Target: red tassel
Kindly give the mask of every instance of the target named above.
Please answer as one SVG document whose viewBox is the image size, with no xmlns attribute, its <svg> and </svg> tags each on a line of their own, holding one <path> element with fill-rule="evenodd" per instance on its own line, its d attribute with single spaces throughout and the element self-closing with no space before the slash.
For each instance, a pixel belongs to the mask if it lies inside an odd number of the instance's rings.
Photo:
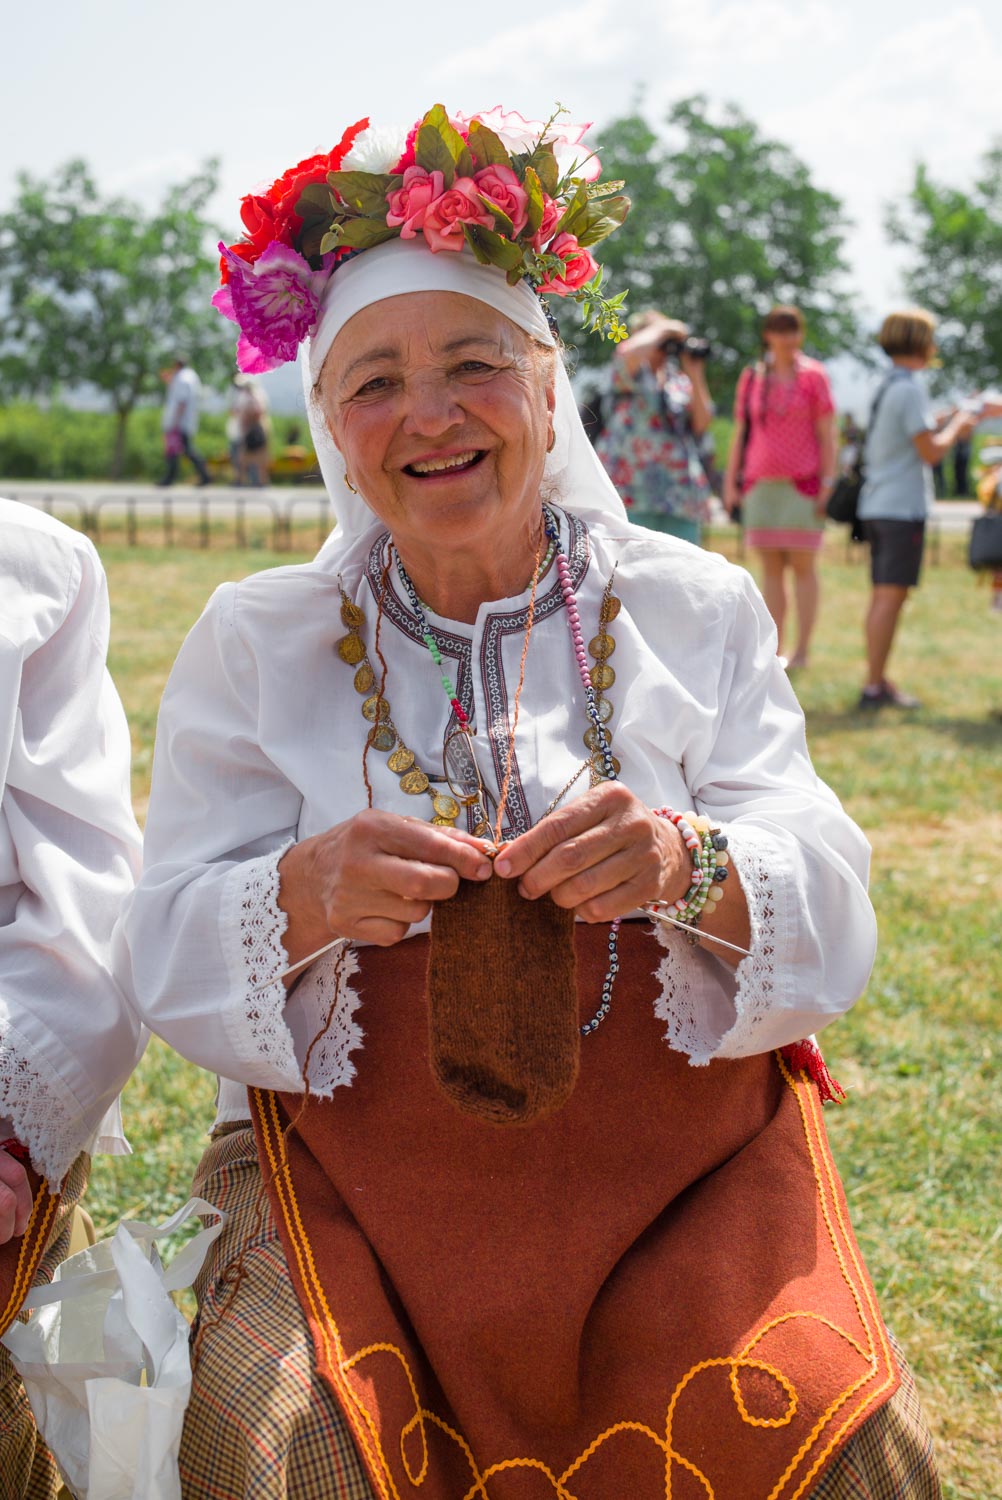
<svg viewBox="0 0 1002 1500">
<path fill-rule="evenodd" d="M 838 1103 L 845 1099 L 846 1093 L 843 1087 L 830 1075 L 818 1045 L 809 1038 L 795 1044 L 791 1044 L 780 1049 L 783 1057 L 792 1072 L 804 1071 L 817 1087 L 822 1104 L 829 1102 Z"/>
</svg>

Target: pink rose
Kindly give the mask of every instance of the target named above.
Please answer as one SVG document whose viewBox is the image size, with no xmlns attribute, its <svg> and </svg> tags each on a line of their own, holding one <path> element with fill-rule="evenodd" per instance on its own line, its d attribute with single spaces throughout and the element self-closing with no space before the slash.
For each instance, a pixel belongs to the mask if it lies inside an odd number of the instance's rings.
<svg viewBox="0 0 1002 1500">
<path fill-rule="evenodd" d="M 544 193 L 544 203 L 543 216 L 539 229 L 532 239 L 533 248 L 538 252 L 543 251 L 553 234 L 562 212 L 561 207 L 548 195 Z"/>
<path fill-rule="evenodd" d="M 494 217 L 481 202 L 477 194 L 477 185 L 473 178 L 455 178 L 454 185 L 434 200 L 425 211 L 421 226 L 430 249 L 434 251 L 444 250 L 461 251 L 465 245 L 464 225 L 471 224 L 493 229 Z"/>
<path fill-rule="evenodd" d="M 528 195 L 512 168 L 498 164 L 484 168 L 475 174 L 474 180 L 480 193 L 490 199 L 512 222 L 514 237 L 518 236 L 526 226 L 528 215 Z"/>
<path fill-rule="evenodd" d="M 442 195 L 444 186 L 443 174 L 439 171 L 430 172 L 417 165 L 412 165 L 405 170 L 401 187 L 387 194 L 388 209 L 387 222 L 389 226 L 401 225 L 401 238 L 413 238 L 423 228 L 428 207 Z"/>
<path fill-rule="evenodd" d="M 599 267 L 589 250 L 581 246 L 574 235 L 564 232 L 557 236 L 549 247 L 549 252 L 561 258 L 564 263 L 564 271 L 543 282 L 538 291 L 564 296 L 576 290 L 592 279 Z"/>
</svg>

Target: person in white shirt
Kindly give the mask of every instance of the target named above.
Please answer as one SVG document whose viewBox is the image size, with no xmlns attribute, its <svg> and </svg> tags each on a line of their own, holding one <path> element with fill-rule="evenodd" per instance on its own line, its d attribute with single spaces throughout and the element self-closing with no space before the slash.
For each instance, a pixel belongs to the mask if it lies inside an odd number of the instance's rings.
<svg viewBox="0 0 1002 1500">
<path fill-rule="evenodd" d="M 161 371 L 161 377 L 167 388 L 161 423 L 164 436 L 166 464 L 165 474 L 159 482 L 160 487 L 170 486 L 177 478 L 181 454 L 186 455 L 196 469 L 199 486 L 207 485 L 212 481 L 204 461 L 195 448 L 193 441 L 198 429 L 201 385 L 198 375 L 183 359 L 177 358 L 172 366 Z"/>
<path fill-rule="evenodd" d="M 129 787 L 130 743 L 125 716 L 106 667 L 110 613 L 105 575 L 91 542 L 59 522 L 18 502 L 0 499 L 0 1332 L 15 1317 L 31 1281 L 50 1278 L 68 1246 L 70 1212 L 85 1187 L 89 1152 L 126 1153 L 117 1096 L 142 1052 L 144 1032 L 109 970 L 110 937 L 120 906 L 134 885 L 140 862 L 140 834 L 131 810 Z M 59 1494 L 59 1477 L 37 1434 L 23 1390 L 6 1350 L 0 1347 L 0 1492 L 6 1500 Z"/>
<path fill-rule="evenodd" d="M 195 1185 L 230 1216 L 202 1280 L 193 1391 L 179 1460 L 190 1495 L 376 1494 L 426 1475 L 429 1495 L 451 1497 L 512 1464 L 566 1477 L 638 1411 L 652 1434 L 694 1372 L 747 1357 L 769 1308 L 770 1361 L 805 1361 L 797 1396 L 805 1453 L 852 1394 L 852 1420 L 883 1433 L 898 1374 L 877 1313 L 849 1342 L 824 1343 L 873 1293 L 852 1290 L 826 1229 L 821 1199 L 835 1168 L 814 1169 L 802 1122 L 821 1118 L 802 1059 L 818 1055 L 807 1037 L 850 1007 L 867 982 L 877 933 L 866 889 L 869 847 L 808 760 L 802 712 L 776 656 L 776 632 L 749 576 L 719 557 L 632 525 L 586 438 L 539 297 L 467 253 L 433 254 L 405 237 L 358 254 L 333 275 L 308 351 L 310 427 L 340 524 L 314 561 L 221 586 L 182 649 L 161 703 L 143 875 L 116 934 L 116 969 L 150 1027 L 221 1080 L 217 1126 Z M 755 1493 L 775 1490 L 799 1440 L 733 1422 L 732 1390 L 700 1385 L 701 1441 L 741 1495 L 748 1464 L 758 1464 Z M 505 1069 L 556 1003 L 581 1071 L 549 1113 L 521 1113 L 555 1055 L 543 1044 L 513 1086 Z M 589 1494 L 663 1495 L 666 1460 L 655 1443 L 604 1447 Z M 522 1025 L 485 1021 L 528 987 Z M 458 1048 L 483 1038 L 475 1067 L 440 1043 L 446 1031 Z M 815 1479 L 848 1427 L 811 1454 Z M 704 860 L 694 896 L 693 838 Z"/>
</svg>

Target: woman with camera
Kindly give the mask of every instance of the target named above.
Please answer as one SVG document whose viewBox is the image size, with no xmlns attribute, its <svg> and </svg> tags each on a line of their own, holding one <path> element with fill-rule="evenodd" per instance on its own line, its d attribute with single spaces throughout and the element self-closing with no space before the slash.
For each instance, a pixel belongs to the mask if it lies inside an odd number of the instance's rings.
<svg viewBox="0 0 1002 1500">
<path fill-rule="evenodd" d="M 698 543 L 708 512 L 710 489 L 697 444 L 710 425 L 713 409 L 704 371 L 710 347 L 705 340 L 691 338 L 686 324 L 649 309 L 631 320 L 631 335 L 617 347 L 611 375 L 610 411 L 604 429 L 596 441 L 596 451 L 629 510 L 630 521 Z"/>
<path fill-rule="evenodd" d="M 803 356 L 804 320 L 798 308 L 786 305 L 773 307 L 762 324 L 763 358 L 741 373 L 735 400 L 735 430 L 724 481 L 724 503 L 733 516 L 741 506 L 746 539 L 758 554 L 762 569 L 762 592 L 777 629 L 781 652 L 787 607 L 787 574 L 792 572 L 797 614 L 797 641 L 788 667 L 805 668 L 819 604 L 817 557 L 822 542 L 826 504 L 837 475 L 837 437 L 832 393 L 822 364 Z"/>
</svg>

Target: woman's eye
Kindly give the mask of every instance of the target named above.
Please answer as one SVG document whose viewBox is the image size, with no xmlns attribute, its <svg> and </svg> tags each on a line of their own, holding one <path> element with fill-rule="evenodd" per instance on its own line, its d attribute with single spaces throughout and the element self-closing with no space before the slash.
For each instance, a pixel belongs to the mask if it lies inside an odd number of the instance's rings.
<svg viewBox="0 0 1002 1500">
<path fill-rule="evenodd" d="M 380 376 L 368 380 L 354 392 L 356 398 L 383 393 L 389 389 L 390 383 L 388 377 Z"/>
<path fill-rule="evenodd" d="M 471 359 L 462 362 L 458 367 L 458 372 L 462 374 L 472 373 L 470 374 L 491 373 L 494 367 L 483 361 L 475 359 Z"/>
</svg>

